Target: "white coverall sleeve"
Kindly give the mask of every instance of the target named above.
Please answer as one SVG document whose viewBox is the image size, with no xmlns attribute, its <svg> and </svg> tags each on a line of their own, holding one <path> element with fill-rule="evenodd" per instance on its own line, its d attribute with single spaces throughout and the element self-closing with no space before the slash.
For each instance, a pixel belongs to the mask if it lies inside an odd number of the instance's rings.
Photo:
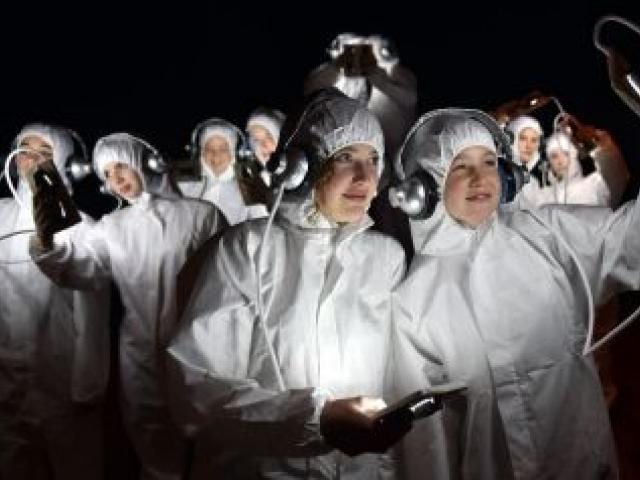
<svg viewBox="0 0 640 480">
<path fill-rule="evenodd" d="M 111 289 L 108 276 L 102 275 L 91 279 L 90 291 L 73 291 L 73 317 L 75 332 L 74 347 L 74 358 L 72 370 L 71 393 L 73 400 L 80 403 L 88 403 L 100 401 L 106 390 L 109 374 L 109 326 Z M 81 214 L 83 220 L 78 224 L 54 235 L 54 250 L 43 253 L 39 251 L 34 238 L 30 241 L 30 254 L 40 269 L 56 283 L 66 286 L 72 283 L 68 273 L 64 252 L 68 250 L 67 244 L 79 241 L 95 229 L 98 224 L 85 214 Z"/>
<path fill-rule="evenodd" d="M 247 240 L 237 228 L 224 236 L 203 266 L 191 297 L 181 321 L 182 327 L 168 348 L 168 369 L 171 400 L 177 420 L 188 435 L 218 436 L 217 443 L 223 440 L 226 449 L 249 450 L 254 454 L 275 455 L 311 455 L 330 451 L 319 434 L 319 417 L 328 394 L 313 388 L 280 390 L 276 378 L 256 311 L 254 259 L 247 251 Z"/>
<path fill-rule="evenodd" d="M 543 207 L 538 213 L 544 217 L 553 231 L 561 236 L 571 246 L 589 279 L 596 304 L 604 303 L 612 294 L 624 291 L 640 289 L 640 205 L 634 200 L 623 205 L 613 213 L 609 208 L 581 206 L 553 206 Z"/>
<path fill-rule="evenodd" d="M 40 270 L 59 286 L 81 290 L 96 290 L 104 287 L 105 283 L 109 281 L 111 276 L 111 271 L 109 251 L 105 238 L 106 234 L 103 221 L 92 223 L 85 221 L 81 222 L 55 235 L 53 249 L 46 251 L 39 251 L 31 241 L 30 252 L 32 258 Z"/>
</svg>

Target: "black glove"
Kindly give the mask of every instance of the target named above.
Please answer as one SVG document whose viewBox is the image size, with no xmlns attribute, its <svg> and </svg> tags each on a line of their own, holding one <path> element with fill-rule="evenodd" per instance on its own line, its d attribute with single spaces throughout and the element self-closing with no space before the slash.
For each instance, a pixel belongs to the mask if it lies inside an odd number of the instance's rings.
<svg viewBox="0 0 640 480">
<path fill-rule="evenodd" d="M 59 226 L 60 222 L 60 208 L 57 199 L 49 193 L 45 191 L 40 191 L 32 196 L 33 212 L 33 216 L 36 227 L 36 232 L 39 246 L 47 250 L 53 248 L 53 234 L 60 230 Z"/>
</svg>

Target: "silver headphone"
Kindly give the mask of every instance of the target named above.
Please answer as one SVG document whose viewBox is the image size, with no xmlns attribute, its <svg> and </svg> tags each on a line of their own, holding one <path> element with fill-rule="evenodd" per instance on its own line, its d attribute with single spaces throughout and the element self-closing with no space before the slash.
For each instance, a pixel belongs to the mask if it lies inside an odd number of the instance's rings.
<svg viewBox="0 0 640 480">
<path fill-rule="evenodd" d="M 46 124 L 50 127 L 61 130 L 69 134 L 72 140 L 73 148 L 71 152 L 64 163 L 64 174 L 73 182 L 80 182 L 93 172 L 87 147 L 84 141 L 76 131 L 69 128 L 50 124 Z M 9 167 L 9 173 L 12 178 L 17 178 L 17 168 L 14 162 Z M 19 148 L 16 137 L 11 144 L 11 151 L 14 152 Z"/>
<path fill-rule="evenodd" d="M 247 137 L 242 130 L 230 122 L 221 118 L 216 117 L 212 117 L 197 124 L 192 133 L 189 148 L 191 158 L 194 163 L 199 165 L 201 153 L 201 140 L 203 132 L 208 126 L 219 126 L 233 129 L 236 133 L 238 137 L 238 141 L 236 146 L 235 155 L 236 160 L 243 163 L 253 161 L 255 161 L 255 156 Z"/>
<path fill-rule="evenodd" d="M 389 201 L 392 206 L 400 209 L 412 218 L 427 218 L 431 216 L 441 196 L 437 183 L 433 176 L 418 163 L 419 153 L 424 144 L 418 131 L 422 129 L 429 129 L 435 133 L 440 132 L 451 118 L 464 118 L 477 121 L 485 127 L 491 134 L 497 147 L 498 169 L 501 185 L 501 203 L 511 202 L 529 179 L 529 174 L 524 168 L 513 161 L 511 142 L 508 136 L 490 116 L 480 110 L 468 109 L 448 108 L 432 111 L 422 116 L 408 133 L 394 163 L 395 170 L 400 182 L 389 189 Z"/>
<path fill-rule="evenodd" d="M 96 143 L 94 149 L 108 138 L 112 138 L 115 136 L 120 136 L 123 138 L 129 138 L 138 143 L 144 148 L 141 155 L 141 163 L 142 169 L 156 175 L 163 175 L 169 172 L 170 167 L 161 154 L 157 149 L 144 139 L 128 133 L 122 132 L 120 133 L 115 133 L 105 137 L 100 138 Z M 114 195 L 113 194 L 105 181 L 100 187 L 100 192 L 104 194 Z"/>
<path fill-rule="evenodd" d="M 271 186 L 276 190 L 282 186 L 289 193 L 296 196 L 306 196 L 313 186 L 317 172 L 311 167 L 315 163 L 310 161 L 311 155 L 304 146 L 298 144 L 294 146 L 293 142 L 297 139 L 304 122 L 318 105 L 330 98 L 341 97 L 346 97 L 342 92 L 334 87 L 317 90 L 310 96 L 304 109 L 298 119 L 292 132 L 284 142 L 279 142 L 277 149 L 271 156 L 266 166 L 271 175 Z"/>
</svg>

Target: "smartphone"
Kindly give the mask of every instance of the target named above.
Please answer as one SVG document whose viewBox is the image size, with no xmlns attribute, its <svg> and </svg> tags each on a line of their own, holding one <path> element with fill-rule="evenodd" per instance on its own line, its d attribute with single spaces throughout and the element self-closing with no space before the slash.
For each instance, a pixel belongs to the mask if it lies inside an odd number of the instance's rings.
<svg viewBox="0 0 640 480">
<path fill-rule="evenodd" d="M 374 421 L 380 426 L 391 423 L 407 424 L 419 419 L 428 417 L 440 410 L 446 401 L 455 397 L 463 394 L 466 389 L 463 385 L 451 383 L 416 391 L 410 394 L 384 409 L 379 412 Z"/>
</svg>

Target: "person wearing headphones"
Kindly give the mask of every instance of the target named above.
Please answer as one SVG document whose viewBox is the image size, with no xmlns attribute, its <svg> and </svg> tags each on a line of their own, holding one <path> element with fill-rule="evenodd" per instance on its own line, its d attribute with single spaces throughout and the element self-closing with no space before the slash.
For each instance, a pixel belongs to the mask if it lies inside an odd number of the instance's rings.
<svg viewBox="0 0 640 480">
<path fill-rule="evenodd" d="M 556 132 L 546 140 L 546 151 L 550 166 L 549 179 L 551 185 L 542 189 L 537 204 L 556 203 L 590 205 L 611 206 L 611 195 L 606 183 L 597 168 L 599 163 L 595 163 L 597 169 L 584 177 L 578 158 L 578 150 L 569 136 L 562 132 Z"/>
<path fill-rule="evenodd" d="M 607 410 L 591 349 L 593 308 L 618 291 L 640 289 L 640 208 L 631 201 L 615 212 L 605 208 L 553 205 L 531 210 L 500 202 L 504 173 L 497 156 L 509 156 L 509 142 L 492 118 L 477 111 L 449 109 L 424 115 L 406 140 L 395 167 L 407 176 L 427 173 L 437 187 L 438 202 L 431 217 L 410 220 L 416 253 L 405 279 L 395 293 L 395 379 L 397 396 L 427 386 L 459 381 L 468 387 L 463 401 L 426 420 L 406 437 L 402 449 L 406 478 L 446 479 L 617 478 L 616 456 Z M 615 145 L 602 145 L 603 152 L 615 153 Z"/>
<path fill-rule="evenodd" d="M 199 180 L 180 182 L 178 186 L 185 197 L 195 198 L 213 203 L 222 211 L 231 226 L 251 218 L 259 218 L 267 214 L 265 205 L 257 204 L 247 205 L 237 178 L 237 170 L 242 166 L 236 164 L 237 160 L 236 156 L 239 144 L 243 139 L 239 130 L 233 124 L 221 119 L 213 119 L 197 126 L 192 136 L 195 140 L 198 157 L 201 165 L 202 176 Z"/>
<path fill-rule="evenodd" d="M 370 479 L 394 477 L 389 457 L 381 455 L 405 430 L 384 431 L 374 429 L 374 416 L 385 404 L 381 397 L 389 354 L 391 319 L 390 292 L 403 276 L 405 259 L 397 241 L 369 229 L 372 222 L 366 214 L 383 167 L 384 144 L 382 131 L 376 117 L 357 102 L 332 89 L 312 99 L 279 149 L 289 159 L 303 155 L 310 171 L 303 180 L 274 179 L 274 187 L 289 188 L 269 230 L 267 219 L 255 219 L 228 231 L 205 263 L 181 322 L 182 328 L 167 349 L 174 381 L 176 413 L 186 432 L 197 440 L 194 478 L 318 478 Z"/>
<path fill-rule="evenodd" d="M 177 275 L 189 256 L 214 235 L 226 227 L 226 220 L 213 205 L 196 200 L 181 198 L 172 185 L 155 149 L 142 140 L 125 133 L 116 133 L 99 139 L 94 148 L 93 163 L 95 171 L 111 193 L 128 202 L 130 206 L 107 215 L 94 225 L 77 224 L 64 239 L 35 237 L 30 253 L 40 269 L 58 284 L 81 290 L 90 290 L 106 279 L 112 279 L 120 292 L 125 311 L 119 338 L 120 370 L 124 421 L 141 463 L 141 479 L 181 479 L 185 470 L 186 454 L 186 441 L 170 419 L 163 388 L 162 353 L 177 322 L 176 303 Z M 46 206 L 36 203 L 35 219 L 42 232 L 47 232 Z"/>
<path fill-rule="evenodd" d="M 76 154 L 72 134 L 68 129 L 40 123 L 25 125 L 17 136 L 15 144 L 21 151 L 8 157 L 7 162 L 15 158 L 19 181 L 15 199 L 0 199 L 0 361 L 0 479 L 79 479 L 96 478 L 96 472 L 103 472 L 101 407 L 107 383 L 109 362 L 109 284 L 96 284 L 96 292 L 78 292 L 57 286 L 34 265 L 28 254 L 29 233 L 35 230 L 32 209 L 32 192 L 26 179 L 29 172 L 45 162 L 52 161 L 68 191 L 72 190 L 71 178 L 67 173 L 68 160 Z M 88 216 L 82 214 L 86 222 L 92 222 Z"/>
<path fill-rule="evenodd" d="M 279 140 L 280 132 L 286 116 L 278 110 L 260 107 L 250 113 L 245 129 L 250 138 L 257 160 L 264 166 L 272 154 L 275 150 Z"/>
</svg>

